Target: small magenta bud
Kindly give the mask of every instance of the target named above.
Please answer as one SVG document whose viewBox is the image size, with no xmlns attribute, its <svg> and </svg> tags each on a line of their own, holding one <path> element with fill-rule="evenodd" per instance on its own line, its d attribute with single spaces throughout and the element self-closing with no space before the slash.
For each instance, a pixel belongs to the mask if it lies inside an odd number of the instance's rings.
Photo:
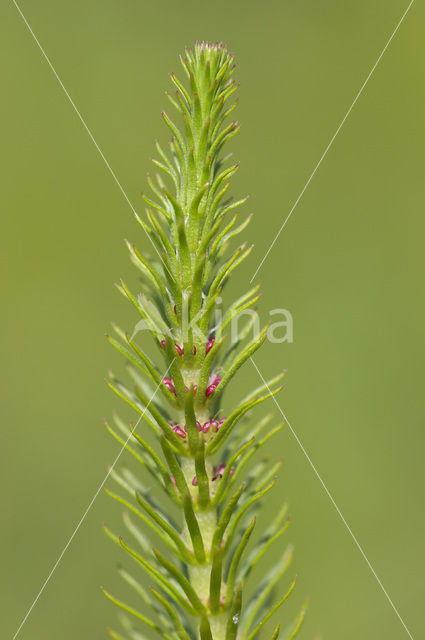
<svg viewBox="0 0 425 640">
<path fill-rule="evenodd" d="M 174 427 L 176 428 L 173 428 L 174 433 L 179 436 L 183 438 L 187 437 L 186 436 L 186 434 L 184 430 L 179 427 Z"/>
<path fill-rule="evenodd" d="M 198 421 L 196 421 L 196 425 L 198 429 L 199 432 L 202 431 L 202 426 L 200 422 Z"/>
<path fill-rule="evenodd" d="M 221 478 L 223 476 L 225 469 L 226 464 L 222 464 L 218 466 L 217 471 L 217 476 L 219 476 Z"/>
<path fill-rule="evenodd" d="M 194 344 L 193 350 L 193 354 L 196 355 L 197 351 L 196 347 Z"/>
<path fill-rule="evenodd" d="M 213 474 L 214 474 L 212 479 L 215 480 L 218 478 L 222 478 L 223 475 L 225 470 L 226 466 L 225 464 L 221 464 L 218 466 L 213 467 Z"/>
<path fill-rule="evenodd" d="M 220 428 L 225 421 L 226 420 L 224 417 L 222 420 L 221 418 L 218 422 L 218 424 L 217 431 Z"/>
<path fill-rule="evenodd" d="M 195 475 L 192 481 L 192 485 L 195 486 L 197 486 L 198 482 L 197 483 L 197 478 Z"/>
<path fill-rule="evenodd" d="M 175 347 L 177 352 L 181 357 L 184 353 L 184 349 L 179 346 L 180 345 L 175 344 Z"/>
<path fill-rule="evenodd" d="M 204 433 L 206 433 L 211 430 L 212 432 L 216 432 L 218 429 L 218 425 L 217 421 L 213 420 L 211 421 L 209 421 L 205 422 L 202 429 Z"/>
<path fill-rule="evenodd" d="M 161 346 L 164 350 L 166 346 L 166 342 L 165 340 L 161 340 L 160 343 Z"/>
<path fill-rule="evenodd" d="M 196 394 L 198 386 L 196 385 L 195 384 L 193 388 L 194 390 L 194 394 Z"/>
<path fill-rule="evenodd" d="M 163 378 L 163 382 L 167 389 L 173 393 L 176 394 L 175 388 L 173 383 L 171 379 L 169 378 Z"/>
<path fill-rule="evenodd" d="M 174 476 L 170 475 L 170 480 L 171 478 L 172 483 L 176 489 L 176 484 Z"/>
<path fill-rule="evenodd" d="M 214 378 L 206 390 L 206 395 L 207 397 L 211 395 L 215 390 L 219 383 L 220 383 L 221 379 L 219 376 L 215 376 Z"/>
<path fill-rule="evenodd" d="M 206 347 L 206 355 L 210 351 L 213 346 L 215 342 L 215 338 L 214 337 L 210 337 L 207 342 Z"/>
</svg>

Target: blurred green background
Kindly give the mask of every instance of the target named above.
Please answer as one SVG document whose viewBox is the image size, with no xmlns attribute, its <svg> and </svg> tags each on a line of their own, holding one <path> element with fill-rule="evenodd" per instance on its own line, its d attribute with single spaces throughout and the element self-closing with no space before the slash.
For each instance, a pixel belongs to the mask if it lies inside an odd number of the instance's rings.
<svg viewBox="0 0 425 640">
<path fill-rule="evenodd" d="M 288 368 L 281 405 L 415 639 L 425 636 L 423 609 L 425 564 L 423 363 L 424 359 L 424 86 L 423 77 L 425 8 L 415 3 L 258 276 L 263 285 L 262 314 L 275 307 L 286 307 L 294 316 L 294 344 L 266 345 L 256 359 L 265 377 Z M 0 572 L 1 638 L 11 638 L 98 487 L 118 450 L 101 423 L 119 404 L 103 383 L 109 366 L 120 372 L 123 364 L 103 338 L 112 319 L 131 329 L 137 318 L 112 285 L 120 277 L 135 281 L 122 239 L 129 236 L 143 250 L 150 250 L 122 196 L 11 1 L 0 6 L 3 99 L 1 103 L 2 306 L 1 357 L 2 394 Z M 242 166 L 233 186 L 236 196 L 250 193 L 249 210 L 256 214 L 245 236 L 256 248 L 231 285 L 235 293 L 245 287 L 406 7 L 400 0 L 223 2 L 161 2 L 92 0 L 22 2 L 20 6 L 137 210 L 144 211 L 139 192 L 145 188 L 155 138 L 168 139 L 160 114 L 171 86 L 167 73 L 179 70 L 178 52 L 198 39 L 223 40 L 237 56 L 241 103 L 237 116 L 243 126 L 232 147 Z M 297 593 L 281 615 L 288 622 L 306 595 L 311 603 L 302 638 L 396 640 L 408 637 L 288 428 L 271 454 L 285 459 L 269 513 L 285 495 L 290 498 L 292 523 L 286 538 L 296 544 Z M 101 595 L 100 584 L 121 594 L 115 567 L 122 556 L 101 531 L 104 520 L 119 529 L 119 508 L 101 493 L 20 634 L 21 640 L 106 638 L 105 626 L 115 623 L 117 612 Z M 236 398 L 242 385 L 257 385 L 257 374 L 248 363 L 227 399 Z"/>
</svg>

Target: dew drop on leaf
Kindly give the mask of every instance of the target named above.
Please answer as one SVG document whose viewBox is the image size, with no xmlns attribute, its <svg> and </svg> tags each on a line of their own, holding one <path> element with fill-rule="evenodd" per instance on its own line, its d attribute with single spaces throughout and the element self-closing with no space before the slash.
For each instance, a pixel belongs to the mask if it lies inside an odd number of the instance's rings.
<svg viewBox="0 0 425 640">
<path fill-rule="evenodd" d="M 238 624 L 239 622 L 239 615 L 234 615 L 232 619 L 232 620 L 234 624 Z"/>
</svg>

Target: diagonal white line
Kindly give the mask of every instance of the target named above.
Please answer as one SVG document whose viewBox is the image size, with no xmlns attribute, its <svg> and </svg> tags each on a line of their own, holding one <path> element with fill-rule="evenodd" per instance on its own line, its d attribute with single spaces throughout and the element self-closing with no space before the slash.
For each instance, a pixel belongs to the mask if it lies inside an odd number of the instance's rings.
<svg viewBox="0 0 425 640">
<path fill-rule="evenodd" d="M 87 507 L 81 518 L 49 573 L 37 595 L 28 610 L 14 635 L 12 640 L 16 640 L 17 637 L 48 584 L 54 573 L 77 533 L 110 475 L 136 429 L 151 403 L 156 395 L 161 383 L 159 383 L 146 406 L 131 430 L 127 439 L 114 460 L 108 471 Z M 165 372 L 164 377 L 166 376 L 174 361 L 173 360 Z"/>
<path fill-rule="evenodd" d="M 70 95 L 53 65 L 31 27 L 19 6 L 15 0 L 12 1 L 29 31 L 54 75 L 83 126 L 110 173 L 117 186 L 130 207 L 134 215 L 138 218 L 137 213 L 129 198 L 108 161 L 97 142 L 76 105 Z M 142 227 L 151 244 L 163 265 L 165 269 L 169 272 L 169 270 L 158 250 L 145 228 Z"/>
<path fill-rule="evenodd" d="M 300 201 L 335 140 L 370 79 L 401 25 L 413 4 L 415 0 L 411 0 L 409 4 L 373 66 L 370 71 L 353 101 L 329 142 L 307 181 L 298 196 L 288 214 L 256 269 L 250 281 L 252 283 L 271 251 Z"/>
<path fill-rule="evenodd" d="M 291 432 L 297 443 L 307 460 L 320 483 L 354 542 L 379 585 L 385 596 L 395 613 L 411 640 L 414 639 L 396 607 L 365 553 L 338 506 L 329 490 L 294 429 L 292 427 L 274 395 L 273 394 L 272 398 L 284 420 Z M 262 381 L 270 394 L 270 389 L 258 367 L 251 356 L 250 358 L 252 363 Z"/>
</svg>

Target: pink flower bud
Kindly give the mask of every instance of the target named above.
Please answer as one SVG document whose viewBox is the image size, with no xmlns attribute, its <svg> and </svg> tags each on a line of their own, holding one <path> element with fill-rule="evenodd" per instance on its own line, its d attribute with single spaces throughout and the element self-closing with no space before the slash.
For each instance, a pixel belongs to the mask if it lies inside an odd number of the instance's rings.
<svg viewBox="0 0 425 640">
<path fill-rule="evenodd" d="M 171 379 L 169 378 L 163 378 L 163 382 L 167 389 L 173 393 L 176 394 L 175 388 L 173 383 Z"/>
<path fill-rule="evenodd" d="M 174 476 L 170 475 L 170 480 L 171 478 L 172 483 L 176 489 L 176 484 Z"/>
<path fill-rule="evenodd" d="M 179 346 L 180 345 L 175 344 L 175 347 L 177 352 L 181 357 L 184 353 L 184 349 Z"/>
<path fill-rule="evenodd" d="M 206 392 L 206 396 L 209 397 L 214 392 L 216 387 L 212 385 L 211 385 L 207 387 Z"/>
<path fill-rule="evenodd" d="M 215 376 L 209 386 L 207 387 L 206 391 L 206 395 L 207 397 L 211 395 L 215 390 L 219 383 L 220 383 L 221 379 L 219 376 Z"/>
<path fill-rule="evenodd" d="M 222 419 L 220 419 L 218 423 L 218 426 L 217 431 L 220 428 L 225 421 L 226 419 L 224 418 Z"/>
<path fill-rule="evenodd" d="M 215 342 L 215 338 L 214 337 L 210 337 L 207 342 L 206 347 L 206 355 L 210 351 L 213 346 Z"/>
<path fill-rule="evenodd" d="M 193 350 L 193 354 L 196 355 L 197 351 L 196 347 L 194 344 Z"/>
<path fill-rule="evenodd" d="M 196 421 L 196 425 L 198 429 L 199 432 L 202 431 L 202 426 L 200 422 L 198 421 Z"/>
<path fill-rule="evenodd" d="M 161 346 L 164 350 L 166 346 L 166 342 L 165 340 L 161 340 L 160 343 Z"/>
<path fill-rule="evenodd" d="M 212 421 L 208 421 L 204 423 L 202 430 L 205 434 L 206 433 L 211 430 L 212 432 L 216 432 L 218 429 L 218 425 L 217 421 L 213 420 Z"/>
<path fill-rule="evenodd" d="M 197 478 L 195 475 L 192 481 L 192 485 L 195 486 L 197 486 L 198 482 L 197 483 Z"/>
<path fill-rule="evenodd" d="M 226 466 L 225 464 L 221 464 L 218 466 L 213 467 L 213 474 L 214 474 L 212 479 L 215 480 L 218 478 L 222 478 L 225 470 Z"/>
<path fill-rule="evenodd" d="M 216 472 L 218 477 L 219 475 L 220 479 L 223 475 L 225 470 L 226 465 L 224 464 L 222 464 L 217 467 L 217 471 Z"/>
<path fill-rule="evenodd" d="M 179 427 L 174 427 L 173 430 L 175 434 L 183 438 L 187 437 L 186 436 L 186 434 L 184 430 Z"/>
</svg>

